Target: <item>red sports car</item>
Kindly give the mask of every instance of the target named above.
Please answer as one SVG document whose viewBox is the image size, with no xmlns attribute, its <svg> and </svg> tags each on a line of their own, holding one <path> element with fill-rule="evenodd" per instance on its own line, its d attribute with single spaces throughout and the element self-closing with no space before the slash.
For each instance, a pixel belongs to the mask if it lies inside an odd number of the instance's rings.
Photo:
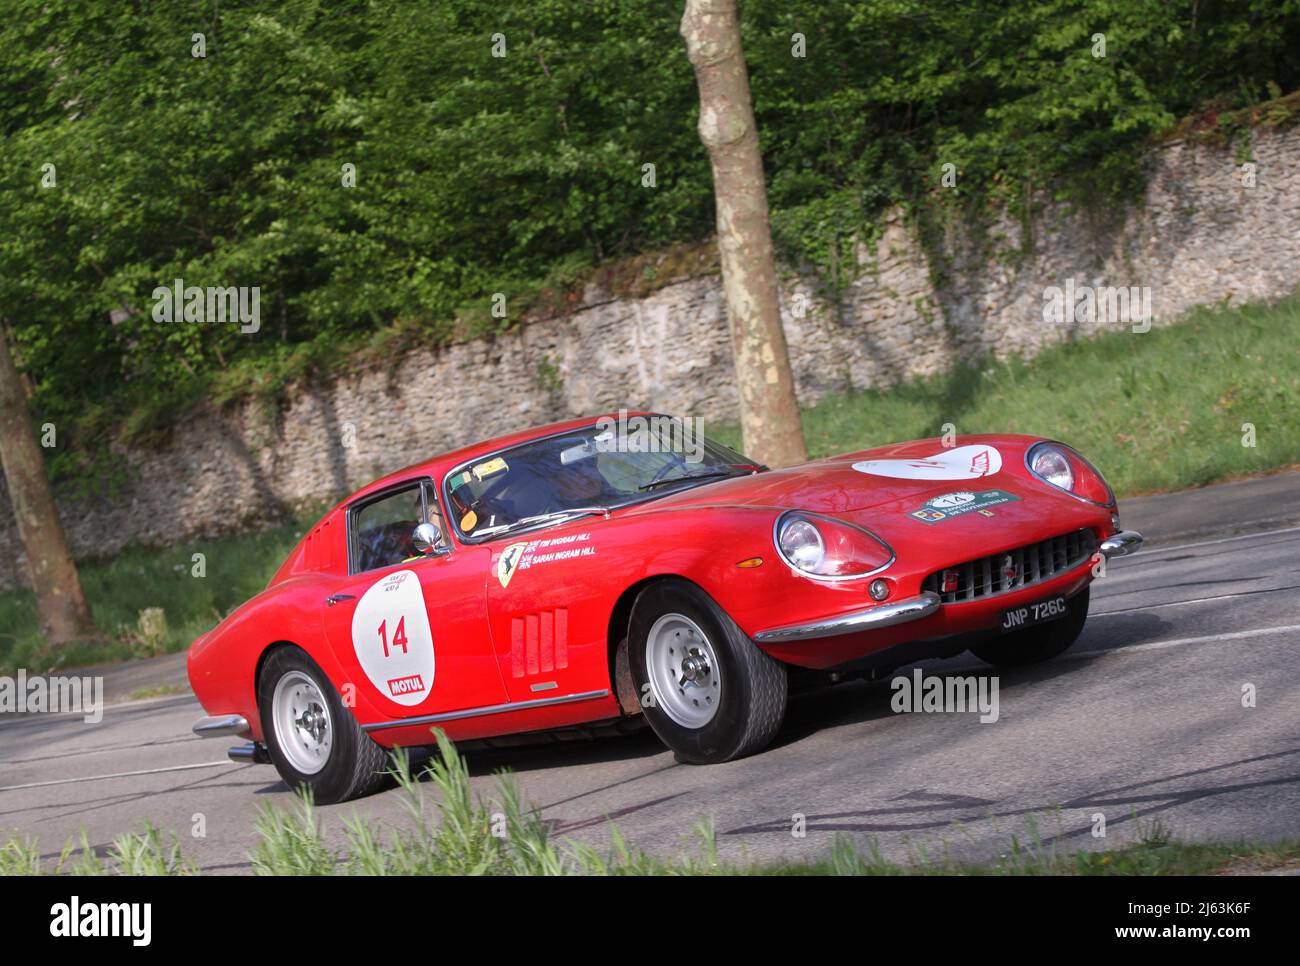
<svg viewBox="0 0 1300 966">
<path fill-rule="evenodd" d="M 1143 538 L 1120 528 L 1114 496 L 1101 474 L 1067 444 L 1019 435 L 913 441 L 772 471 L 664 416 L 622 414 L 556 424 L 460 449 L 384 477 L 341 502 L 307 533 L 263 591 L 194 643 L 187 664 L 193 690 L 209 715 L 194 728 L 202 736 L 240 735 L 251 743 L 230 750 L 236 760 L 271 761 L 291 787 L 310 786 L 318 802 L 336 802 L 368 792 L 382 782 L 389 748 L 430 745 L 435 726 L 459 741 L 645 720 L 683 763 L 719 763 L 763 749 L 782 723 L 789 690 L 821 677 L 876 676 L 920 659 L 970 651 L 994 665 L 1024 664 L 1057 655 L 1078 637 L 1088 612 L 1089 586 L 1103 557 L 1131 552 Z"/>
</svg>

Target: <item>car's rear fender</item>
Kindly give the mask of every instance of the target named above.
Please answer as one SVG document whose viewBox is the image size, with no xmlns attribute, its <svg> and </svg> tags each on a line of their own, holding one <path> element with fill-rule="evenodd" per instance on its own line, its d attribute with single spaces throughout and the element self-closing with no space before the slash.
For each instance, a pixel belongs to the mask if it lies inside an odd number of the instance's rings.
<svg viewBox="0 0 1300 966">
<path fill-rule="evenodd" d="M 293 579 L 253 599 L 196 641 L 189 652 L 187 667 L 192 690 L 209 715 L 240 714 L 247 719 L 254 740 L 264 740 L 257 700 L 257 677 L 267 656 L 276 647 L 297 646 L 312 657 L 352 709 L 359 722 L 363 724 L 380 719 L 381 715 L 366 699 L 363 690 L 352 685 L 330 647 L 325 646 L 319 609 L 322 596 L 313 578 Z"/>
</svg>

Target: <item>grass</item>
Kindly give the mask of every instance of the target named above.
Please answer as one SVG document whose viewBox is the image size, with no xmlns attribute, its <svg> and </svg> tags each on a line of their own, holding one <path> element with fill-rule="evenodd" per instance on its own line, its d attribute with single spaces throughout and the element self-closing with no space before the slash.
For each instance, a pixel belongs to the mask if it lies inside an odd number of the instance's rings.
<svg viewBox="0 0 1300 966">
<path fill-rule="evenodd" d="M 1300 461 L 1300 295 L 1274 303 L 1193 311 L 1183 321 L 1139 334 L 1124 330 L 1046 349 L 1032 359 L 985 363 L 889 389 L 833 396 L 804 411 L 803 423 L 811 457 L 817 458 L 904 440 L 942 435 L 944 423 L 953 423 L 958 433 L 1026 433 L 1057 438 L 1077 447 L 1102 471 L 1120 497 L 1196 486 L 1231 477 L 1274 471 Z M 729 426 L 708 430 L 729 445 L 740 445 L 739 429 Z M 1243 446 L 1244 423 L 1254 424 L 1256 446 Z"/>
<path fill-rule="evenodd" d="M 546 822 L 523 802 L 509 774 L 499 774 L 496 799 L 489 802 L 473 792 L 465 761 L 440 732 L 436 732 L 441 753 L 429 766 L 429 778 L 439 794 L 432 803 L 403 755 L 395 757 L 393 770 L 409 822 L 405 827 L 381 829 L 354 812 L 344 823 L 344 847 L 337 851 L 327 843 L 322 819 L 306 796 L 288 810 L 262 805 L 256 827 L 260 839 L 249 857 L 257 875 L 1047 875 L 1171 875 L 1210 874 L 1244 866 L 1254 873 L 1300 862 L 1300 839 L 1271 844 L 1185 844 L 1175 841 L 1161 822 L 1139 823 L 1136 843 L 1102 852 L 1061 852 L 1053 845 L 1044 845 L 1031 828 L 1028 844 L 1013 839 L 1006 853 L 991 863 L 968 863 L 916 854 L 907 864 L 884 859 L 874 838 L 863 852 L 849 838 L 838 838 L 829 850 L 807 861 L 748 865 L 720 860 L 712 827 L 707 822 L 696 825 L 696 851 L 671 857 L 655 856 L 629 846 L 611 822 L 612 847 L 602 852 L 588 844 L 552 836 Z M 143 832 L 120 836 L 101 858 L 82 834 L 78 843 L 68 842 L 56 858 L 43 862 L 36 840 L 12 838 L 0 846 L 0 876 L 51 874 L 181 875 L 199 872 L 182 854 L 178 840 L 147 824 Z"/>
<path fill-rule="evenodd" d="M 832 397 L 803 413 L 810 454 L 819 457 L 902 440 L 940 435 L 948 422 L 961 433 L 1008 432 L 1048 435 L 1075 445 L 1101 469 L 1120 496 L 1190 487 L 1226 478 L 1278 470 L 1300 460 L 1300 295 L 1276 303 L 1195 311 L 1179 323 L 1136 335 L 1126 330 L 1047 349 L 1034 358 L 975 366 L 890 389 Z M 192 542 L 167 550 L 134 549 L 111 560 L 84 564 L 80 573 L 101 637 L 53 654 L 43 645 L 30 592 L 0 592 L 0 674 L 23 666 L 34 672 L 179 650 L 264 586 L 313 517 L 260 532 Z M 206 554 L 206 577 L 192 577 L 192 553 Z M 719 440 L 738 446 L 739 430 L 726 426 L 715 429 Z M 1244 423 L 1254 424 L 1257 446 L 1243 447 Z"/>
<path fill-rule="evenodd" d="M 162 686 L 143 688 L 132 691 L 128 696 L 127 701 L 138 701 L 190 693 L 188 687 L 175 685 Z"/>
</svg>

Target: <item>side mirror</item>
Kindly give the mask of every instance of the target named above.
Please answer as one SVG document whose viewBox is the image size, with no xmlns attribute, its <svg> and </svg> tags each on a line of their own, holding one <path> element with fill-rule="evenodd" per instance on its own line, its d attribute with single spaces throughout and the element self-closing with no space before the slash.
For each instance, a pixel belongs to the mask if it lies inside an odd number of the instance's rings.
<svg viewBox="0 0 1300 966">
<path fill-rule="evenodd" d="M 412 533 L 412 542 L 415 549 L 420 555 L 429 555 L 446 551 L 442 533 L 439 527 L 435 523 L 426 522 L 418 524 Z"/>
</svg>

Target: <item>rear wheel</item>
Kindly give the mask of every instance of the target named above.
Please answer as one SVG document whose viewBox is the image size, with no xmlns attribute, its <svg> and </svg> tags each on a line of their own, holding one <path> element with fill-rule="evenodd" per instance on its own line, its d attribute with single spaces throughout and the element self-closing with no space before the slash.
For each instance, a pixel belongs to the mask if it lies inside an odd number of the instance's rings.
<svg viewBox="0 0 1300 966">
<path fill-rule="evenodd" d="M 1062 618 L 1007 634 L 969 650 L 980 659 L 990 664 L 1001 667 L 1025 666 L 1053 658 L 1068 649 L 1080 635 L 1088 614 L 1091 588 L 1086 588 L 1067 601 L 1068 611 Z"/>
<path fill-rule="evenodd" d="M 379 788 L 387 778 L 388 752 L 363 733 L 349 709 L 345 707 L 323 671 L 303 650 L 287 645 L 274 651 L 266 660 L 258 680 L 258 704 L 264 734 L 272 761 L 280 775 L 294 790 L 311 789 L 315 803 L 330 804 L 365 795 Z"/>
<path fill-rule="evenodd" d="M 681 762 L 700 764 L 724 762 L 759 750 L 772 740 L 783 719 L 787 695 L 786 668 L 760 650 L 710 597 L 690 582 L 670 579 L 650 586 L 638 597 L 632 612 L 629 631 L 629 653 L 633 680 L 650 726 Z"/>
</svg>

